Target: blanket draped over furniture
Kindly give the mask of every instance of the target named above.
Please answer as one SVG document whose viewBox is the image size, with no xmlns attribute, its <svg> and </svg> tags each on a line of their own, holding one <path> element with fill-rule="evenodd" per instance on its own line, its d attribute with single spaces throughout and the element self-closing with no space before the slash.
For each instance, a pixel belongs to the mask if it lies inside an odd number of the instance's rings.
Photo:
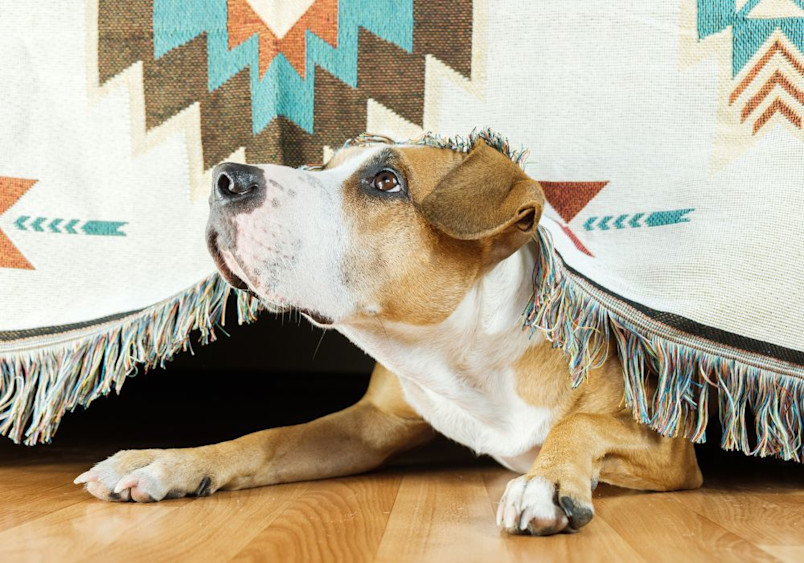
<svg viewBox="0 0 804 563">
<path fill-rule="evenodd" d="M 524 330 L 541 330 L 567 354 L 572 385 L 579 385 L 607 352 L 621 355 L 626 399 L 636 418 L 664 434 L 704 441 L 712 394 L 723 428 L 723 448 L 802 461 L 804 390 L 804 0 L 676 0 L 656 2 L 558 0 L 522 2 L 395 0 L 155 0 L 59 2 L 5 3 L 0 10 L 0 342 L 0 433 L 22 443 L 49 441 L 64 413 L 120 387 L 139 367 L 159 364 L 189 346 L 192 330 L 209 340 L 222 320 L 226 295 L 237 295 L 240 321 L 252 320 L 264 305 L 224 285 L 205 250 L 204 233 L 211 168 L 222 160 L 297 165 L 320 162 L 347 139 L 364 131 L 463 151 L 480 138 L 520 163 L 543 186 L 548 203 L 538 236 L 540 260 L 534 275 L 534 296 L 523 316 Z"/>
</svg>

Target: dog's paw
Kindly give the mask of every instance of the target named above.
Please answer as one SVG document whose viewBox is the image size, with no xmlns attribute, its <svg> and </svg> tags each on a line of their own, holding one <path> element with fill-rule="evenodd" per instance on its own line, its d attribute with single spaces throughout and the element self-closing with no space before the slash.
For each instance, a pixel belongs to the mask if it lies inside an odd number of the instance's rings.
<svg viewBox="0 0 804 563">
<path fill-rule="evenodd" d="M 576 531 L 593 519 L 594 511 L 591 501 L 591 489 L 586 493 L 579 491 L 574 494 L 568 487 L 562 487 L 561 483 L 556 483 L 542 477 L 524 475 L 511 480 L 508 484 L 499 504 L 497 514 L 497 525 L 512 534 L 528 534 L 541 536 Z"/>
<path fill-rule="evenodd" d="M 215 491 L 212 477 L 197 470 L 195 461 L 190 454 L 181 450 L 153 450 L 124 450 L 98 463 L 91 469 L 81 474 L 73 482 L 77 484 L 84 484 L 87 491 L 97 498 L 107 501 L 117 501 L 154 502 L 169 498 L 177 498 L 187 496 L 206 496 Z"/>
</svg>

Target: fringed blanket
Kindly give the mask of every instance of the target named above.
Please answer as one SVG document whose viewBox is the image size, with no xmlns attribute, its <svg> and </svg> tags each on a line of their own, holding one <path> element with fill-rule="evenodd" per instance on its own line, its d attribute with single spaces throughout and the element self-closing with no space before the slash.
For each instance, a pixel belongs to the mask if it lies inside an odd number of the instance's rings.
<svg viewBox="0 0 804 563">
<path fill-rule="evenodd" d="M 505 3 L 465 0 L 447 3 L 418 0 L 302 0 L 278 3 L 261 0 L 87 0 L 74 2 L 4 3 L 0 17 L 0 279 L 5 297 L 0 303 L 0 433 L 28 444 L 50 439 L 63 413 L 119 386 L 138 366 L 161 362 L 188 345 L 188 332 L 200 328 L 203 340 L 220 319 L 226 288 L 215 276 L 203 242 L 209 171 L 220 160 L 301 164 L 321 161 L 346 139 L 366 130 L 396 138 L 418 138 L 425 129 L 452 135 L 488 125 L 532 152 L 525 170 L 542 184 L 549 204 L 540 231 L 541 262 L 535 274 L 535 296 L 524 320 L 528 328 L 542 330 L 568 353 L 573 383 L 578 385 L 614 339 L 624 366 L 626 400 L 640 420 L 663 433 L 704 440 L 710 394 L 717 397 L 725 448 L 801 461 L 804 400 L 804 188 L 804 0 L 694 0 L 590 3 L 581 0 Z M 252 319 L 260 304 L 239 295 L 241 318 Z"/>
</svg>

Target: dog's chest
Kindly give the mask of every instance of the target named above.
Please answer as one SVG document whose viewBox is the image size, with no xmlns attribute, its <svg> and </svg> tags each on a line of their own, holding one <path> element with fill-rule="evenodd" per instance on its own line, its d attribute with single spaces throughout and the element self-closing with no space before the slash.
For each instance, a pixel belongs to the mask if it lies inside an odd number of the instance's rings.
<svg viewBox="0 0 804 563">
<path fill-rule="evenodd" d="M 542 444 L 554 419 L 553 405 L 532 405 L 524 401 L 517 392 L 517 373 L 515 361 L 527 346 L 535 344 L 514 325 L 513 330 L 482 338 L 460 339 L 454 331 L 434 330 L 429 334 L 412 339 L 380 339 L 366 344 L 374 356 L 399 378 L 406 401 L 439 432 L 479 453 L 491 455 L 510 466 L 505 460 L 525 455 Z"/>
<path fill-rule="evenodd" d="M 509 467 L 521 470 L 543 442 L 555 417 L 555 405 L 535 405 L 527 403 L 517 392 L 518 372 L 527 371 L 527 377 L 539 377 L 538 366 L 518 366 L 528 349 L 541 343 L 541 335 L 531 336 L 521 329 L 521 314 L 532 292 L 531 273 L 534 261 L 530 251 L 526 249 L 506 259 L 469 291 L 453 313 L 441 323 L 423 326 L 379 322 L 381 330 L 369 322 L 368 329 L 341 329 L 346 335 L 398 376 L 407 402 L 438 431 L 478 452 L 491 455 Z"/>
<path fill-rule="evenodd" d="M 550 408 L 529 405 L 518 396 L 515 390 L 515 376 L 512 370 L 484 374 L 480 377 L 470 377 L 476 374 L 441 372 L 436 368 L 426 376 L 399 377 L 406 399 L 413 408 L 439 432 L 479 453 L 488 454 L 502 461 L 527 454 L 542 444 L 550 427 L 553 416 Z"/>
</svg>

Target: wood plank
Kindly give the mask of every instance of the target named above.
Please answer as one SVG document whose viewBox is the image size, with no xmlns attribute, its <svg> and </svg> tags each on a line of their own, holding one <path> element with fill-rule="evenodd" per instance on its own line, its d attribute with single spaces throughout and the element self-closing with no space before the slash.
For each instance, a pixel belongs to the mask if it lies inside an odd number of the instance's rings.
<svg viewBox="0 0 804 563">
<path fill-rule="evenodd" d="M 774 546 L 779 547 L 800 545 L 804 537 L 804 497 L 796 495 L 772 495 L 765 493 L 756 494 L 748 492 L 737 494 L 730 490 L 704 488 L 696 491 L 687 491 L 676 493 L 675 500 L 700 515 L 714 522 L 738 536 L 756 545 Z"/>
<path fill-rule="evenodd" d="M 260 533 L 237 554 L 234 561 L 298 561 L 302 562 L 325 561 L 343 561 L 350 562 L 373 561 L 393 506 L 402 478 L 399 472 L 393 471 L 310 483 L 306 492 L 289 503 L 279 519 Z"/>
<path fill-rule="evenodd" d="M 174 509 L 165 511 L 152 519 L 144 520 L 128 527 L 127 533 L 108 546 L 89 550 L 86 560 L 103 562 L 112 561 L 184 560 L 189 561 L 228 561 L 256 535 L 271 524 L 287 507 L 295 499 L 306 491 L 308 483 L 301 483 L 237 491 L 223 491 L 204 498 L 170 500 L 152 505 L 140 505 L 140 507 L 159 506 L 169 507 L 175 503 L 182 503 Z"/>
<path fill-rule="evenodd" d="M 49 512 L 53 512 L 74 504 L 87 500 L 89 496 L 82 487 L 74 484 L 66 475 L 51 477 L 51 478 L 34 487 L 16 487 L 4 492 L 0 500 L 0 505 L 7 509 Z"/>
<path fill-rule="evenodd" d="M 0 531 L 12 528 L 37 518 L 41 518 L 45 513 L 38 511 L 12 510 L 5 508 L 0 513 Z"/>
<path fill-rule="evenodd" d="M 509 560 L 503 537 L 496 526 L 483 479 L 483 468 L 471 468 L 464 469 L 436 470 L 412 470 L 404 476 L 375 560 L 388 562 L 411 561 L 421 562 L 466 561 L 488 561 L 501 562 Z"/>
<path fill-rule="evenodd" d="M 52 484 L 53 486 L 67 482 L 71 483 L 74 478 L 89 466 L 88 464 L 76 464 L 67 466 L 51 465 L 44 466 L 38 465 L 25 465 L 19 466 L 15 465 L 0 467 L 0 481 L 4 483 L 3 491 L 0 491 L 0 500 L 4 499 L 9 492 L 19 487 L 29 487 L 34 484 Z"/>
<path fill-rule="evenodd" d="M 804 546 L 800 545 L 792 546 L 764 545 L 759 545 L 760 548 L 781 561 L 788 563 L 801 563 L 804 559 Z"/>
<path fill-rule="evenodd" d="M 685 561 L 708 561 L 714 558 L 719 561 L 766 561 L 774 559 L 753 544 L 687 507 L 679 498 L 680 493 L 649 493 L 637 495 L 611 496 L 598 504 L 596 517 L 606 522 L 644 558 L 656 562 L 677 563 L 682 554 Z"/>
<path fill-rule="evenodd" d="M 159 515 L 177 508 L 176 504 L 137 505 L 126 503 L 107 503 L 88 497 L 85 492 L 85 500 L 0 532 L 0 561 L 24 562 L 29 561 L 54 561 L 67 562 L 83 560 L 118 541 L 140 524 L 156 519 Z"/>
</svg>

